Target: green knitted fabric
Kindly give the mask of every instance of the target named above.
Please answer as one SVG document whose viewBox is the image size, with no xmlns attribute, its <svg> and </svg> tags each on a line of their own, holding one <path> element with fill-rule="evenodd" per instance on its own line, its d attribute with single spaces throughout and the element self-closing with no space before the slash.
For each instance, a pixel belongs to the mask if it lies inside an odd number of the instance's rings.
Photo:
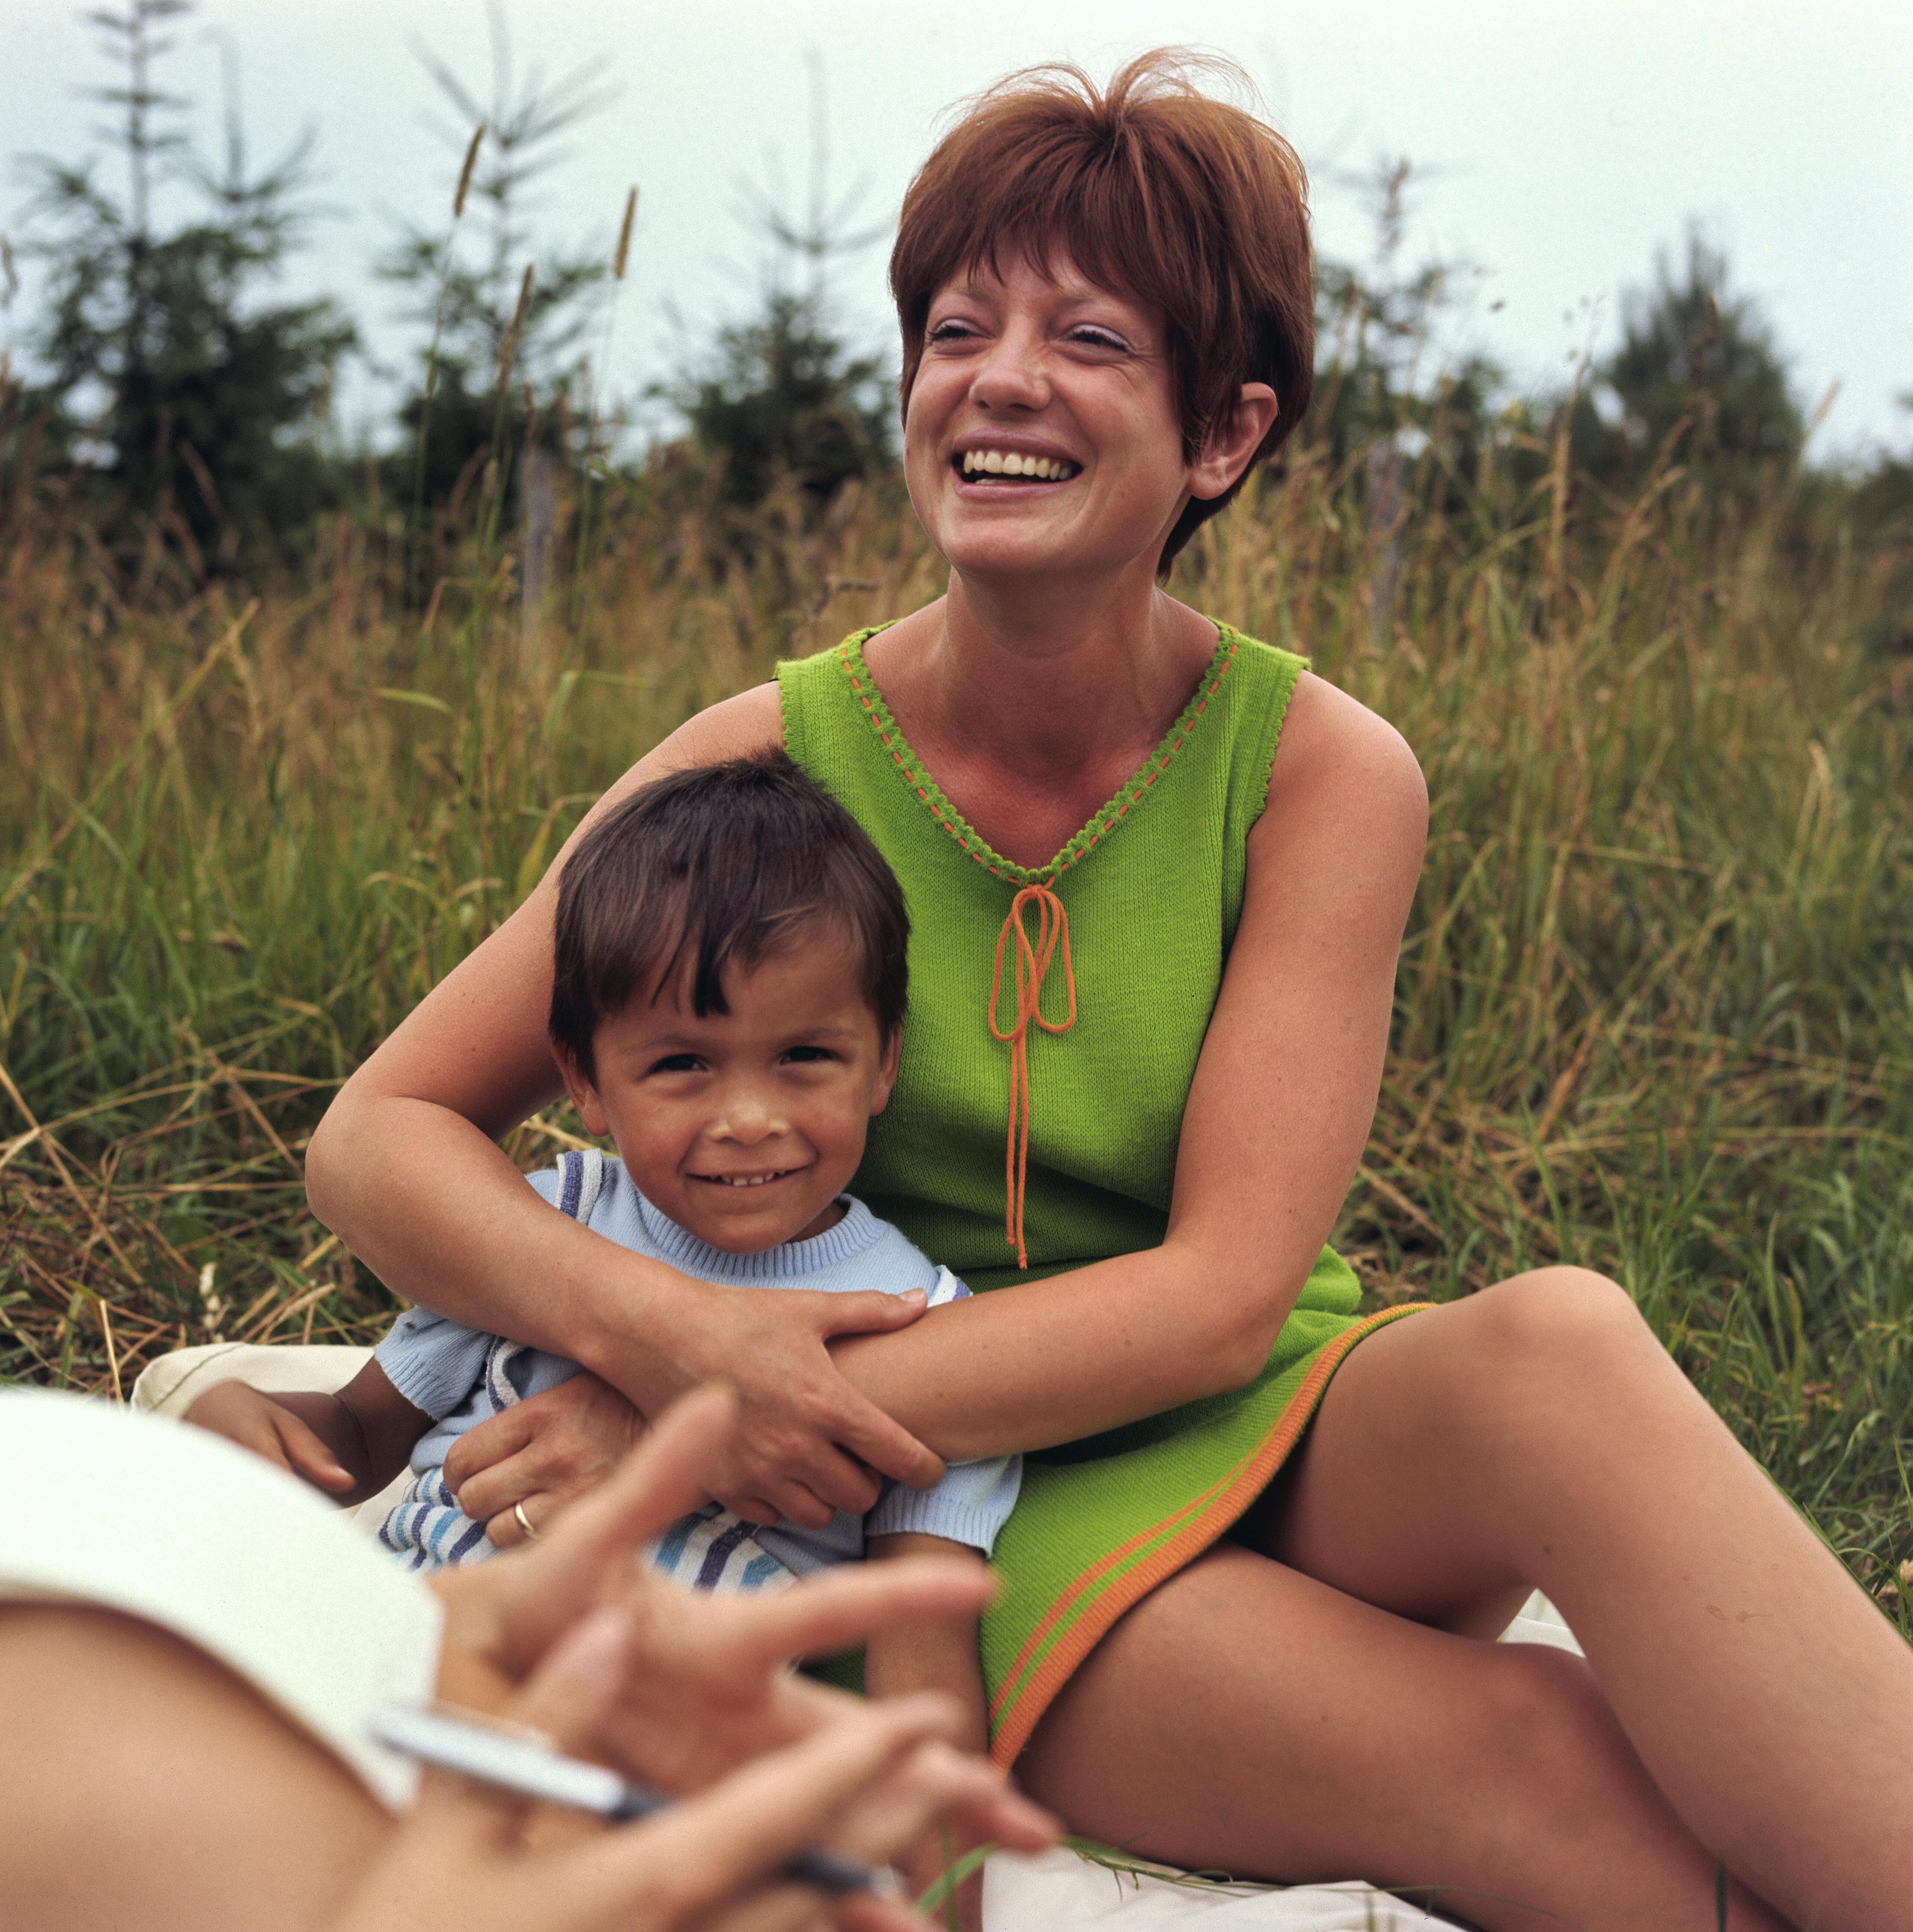
<svg viewBox="0 0 1913 1932">
<path fill-rule="evenodd" d="M 873 1127 L 853 1191 L 979 1293 L 1161 1244 L 1166 1230 L 1183 1112 L 1242 906 L 1247 835 L 1261 812 L 1284 715 L 1303 661 L 1225 628 L 1197 691 L 1148 762 L 1045 868 L 1031 872 L 996 854 L 953 811 L 898 729 L 862 659 L 865 632 L 815 657 L 778 666 L 787 749 L 856 816 L 903 881 L 912 922 L 909 1014 L 896 1091 Z M 1360 1289 L 1346 1264 L 1325 1250 L 1261 1377 L 1250 1386 L 1029 1461 L 1022 1500 L 997 1545 L 1006 1591 L 985 1618 L 983 1649 L 997 1756 L 1012 1760 L 1056 1688 L 1123 1610 L 1219 1536 L 1273 1475 L 1346 1348 L 1375 1324 L 1353 1320 Z M 1012 1056 L 987 1023 L 998 934 L 1019 887 L 1048 884 L 1067 910 L 1078 995 L 1077 1020 L 1066 1034 L 1029 1030 L 1030 1122 L 1024 1228 L 1030 1268 L 1023 1275 L 1005 1238 L 1005 1158 Z M 1065 1010 L 1060 962 L 1051 968 L 1041 1010 L 1054 1018 Z"/>
</svg>

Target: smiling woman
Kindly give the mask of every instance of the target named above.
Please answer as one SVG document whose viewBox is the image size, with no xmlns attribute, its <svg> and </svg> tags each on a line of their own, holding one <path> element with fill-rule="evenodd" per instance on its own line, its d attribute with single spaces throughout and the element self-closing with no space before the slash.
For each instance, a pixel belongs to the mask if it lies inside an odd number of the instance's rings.
<svg viewBox="0 0 1913 1932">
<path fill-rule="evenodd" d="M 787 1512 L 869 1508 L 880 1474 L 922 1484 L 946 1457 L 1037 1451 L 995 1553 L 1005 1586 L 982 1631 L 994 1754 L 1080 1828 L 1168 1860 L 1288 1881 L 1351 1874 L 1441 1893 L 1486 1928 L 1708 1923 L 1723 1856 L 1730 1922 L 1741 1930 L 1896 1923 L 1913 1891 L 1912 1657 L 1672 1366 L 1615 1285 L 1573 1268 L 1520 1275 L 1455 1306 L 1361 1316 L 1354 1275 L 1325 1244 L 1371 1124 L 1427 814 L 1420 770 L 1394 730 L 1305 668 L 1167 595 L 1175 554 L 1300 419 L 1312 368 L 1311 272 L 1301 172 L 1285 142 L 1176 56 L 1154 55 L 1098 86 L 1075 68 L 1016 75 L 967 109 L 906 196 L 892 272 L 903 335 L 906 472 L 916 513 L 950 566 L 946 595 L 703 713 L 634 768 L 598 812 L 660 772 L 781 746 L 853 814 L 902 880 L 910 908 L 910 1014 L 889 1103 L 873 1121 L 856 1192 L 979 1293 L 925 1321 L 890 1311 L 851 1337 L 792 1297 L 741 1302 L 542 1210 L 492 1140 L 556 1090 L 544 1026 L 563 866 L 354 1076 L 312 1143 L 307 1172 L 315 1209 L 408 1297 L 590 1369 L 456 1444 L 445 1478 L 500 1544 L 589 1485 L 612 1443 L 689 1384 L 721 1376 L 739 1390 L 743 1436 L 716 1494 Z M 1562 1607 L 1594 1664 L 1486 1642 L 1535 1586 Z M 700 1078 L 670 1046 L 640 1078 Z M 395 1203 L 385 1178 L 402 1160 L 418 1184 Z"/>
</svg>

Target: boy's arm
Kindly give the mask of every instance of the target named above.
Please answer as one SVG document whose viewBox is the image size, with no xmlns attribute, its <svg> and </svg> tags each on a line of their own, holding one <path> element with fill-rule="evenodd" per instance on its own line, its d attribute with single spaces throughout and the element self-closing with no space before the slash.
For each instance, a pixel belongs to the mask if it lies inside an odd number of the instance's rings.
<svg viewBox="0 0 1913 1932">
<path fill-rule="evenodd" d="M 337 1394 L 305 1390 L 267 1394 L 237 1382 L 220 1384 L 196 1400 L 187 1411 L 186 1421 L 228 1438 L 325 1491 L 346 1506 L 376 1495 L 406 1463 L 412 1448 L 433 1420 L 400 1394 L 376 1361 L 370 1362 Z"/>
<path fill-rule="evenodd" d="M 864 1677 L 865 1694 L 876 1698 L 930 1689 L 954 1699 L 963 1712 L 963 1729 L 952 1740 L 960 1748 L 982 1754 L 988 1750 L 987 1713 L 976 1618 L 967 1616 L 946 1622 L 925 1622 L 874 1634 L 866 1644 Z M 960 1858 L 978 1841 L 970 1836 L 936 1832 L 899 1862 L 913 1898 L 921 1895 L 955 1858 Z M 866 1552 L 871 1560 L 922 1554 L 976 1553 L 967 1545 L 919 1532 L 872 1535 Z M 980 1868 L 957 1888 L 955 1923 L 965 1932 L 981 1932 L 982 1876 Z M 928 1913 L 937 1924 L 949 1923 L 947 1901 Z"/>
</svg>

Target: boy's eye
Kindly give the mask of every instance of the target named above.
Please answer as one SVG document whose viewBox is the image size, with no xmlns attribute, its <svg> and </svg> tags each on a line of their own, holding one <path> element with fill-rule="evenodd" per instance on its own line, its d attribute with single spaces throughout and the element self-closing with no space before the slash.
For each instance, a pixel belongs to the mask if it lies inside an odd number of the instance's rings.
<svg viewBox="0 0 1913 1932">
<path fill-rule="evenodd" d="M 787 1048 L 784 1056 L 787 1061 L 798 1064 L 811 1064 L 831 1060 L 836 1057 L 829 1048 L 814 1045 L 802 1045 Z"/>
<path fill-rule="evenodd" d="M 698 1070 L 700 1064 L 697 1056 L 688 1053 L 679 1053 L 666 1056 L 653 1064 L 648 1071 L 652 1074 L 665 1074 L 688 1072 Z"/>
</svg>

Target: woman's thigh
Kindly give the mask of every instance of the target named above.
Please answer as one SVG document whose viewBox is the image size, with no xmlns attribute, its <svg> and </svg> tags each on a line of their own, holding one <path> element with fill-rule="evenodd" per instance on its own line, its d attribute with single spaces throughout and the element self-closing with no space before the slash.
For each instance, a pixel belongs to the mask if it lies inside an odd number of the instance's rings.
<svg viewBox="0 0 1913 1932">
<path fill-rule="evenodd" d="M 136 1926 L 144 1932 L 283 1932 L 324 1924 L 383 1841 L 391 1822 L 350 1772 L 205 1654 L 151 1624 L 91 1607 L 0 1607 L 0 1893 L 7 1924 L 78 1932 Z"/>
<path fill-rule="evenodd" d="M 1549 1574 L 1567 1539 L 1547 1532 L 1562 1509 L 1561 1472 L 1594 1459 L 1624 1484 L 1643 1450 L 1638 1426 L 1650 1399 L 1734 1449 L 1621 1290 L 1584 1270 L 1539 1270 L 1385 1328 L 1364 1340 L 1339 1369 L 1289 1465 L 1238 1528 L 1235 1539 L 1366 1602 L 1459 1634 L 1494 1637 Z"/>
<path fill-rule="evenodd" d="M 1492 1928 L 1537 1928 L 1554 1922 L 1509 1901 L 1524 1900 L 1591 1928 L 1711 1924 L 1714 1866 L 1648 1778 L 1580 1661 L 1557 1651 L 1481 1642 L 1411 1623 L 1243 1549 L 1225 1544 L 1158 1589 L 1122 1619 L 1057 1697 L 1018 1766 L 1025 1788 L 1082 1832 L 1169 1862 L 1288 1883 L 1360 1876 L 1399 1889 L 1438 1888 L 1444 1910 Z M 1773 1928 L 1781 1923 L 1736 1889 L 1735 1928 Z"/>
</svg>

